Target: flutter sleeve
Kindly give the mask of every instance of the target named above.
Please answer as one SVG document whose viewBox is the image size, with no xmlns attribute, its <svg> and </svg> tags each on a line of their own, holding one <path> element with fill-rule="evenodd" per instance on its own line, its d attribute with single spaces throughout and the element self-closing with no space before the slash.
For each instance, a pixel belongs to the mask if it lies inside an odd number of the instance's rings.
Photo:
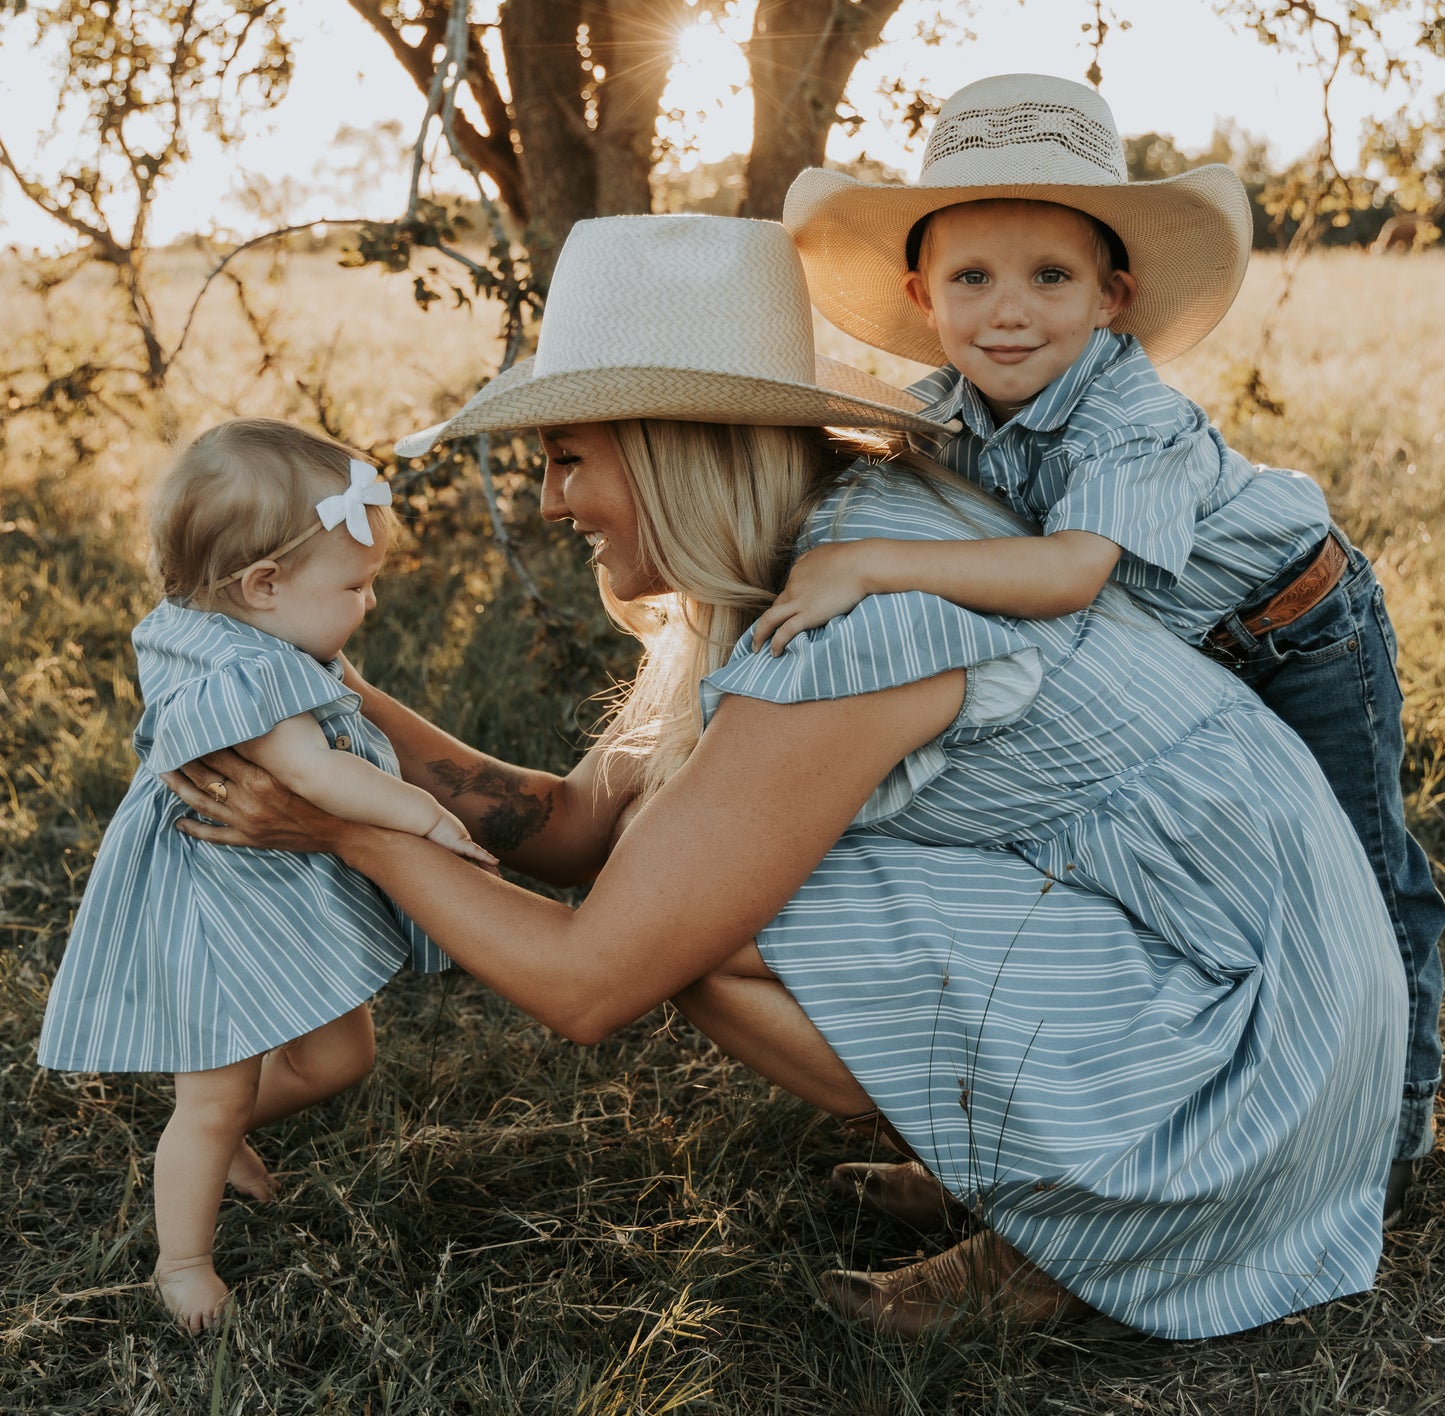
<svg viewBox="0 0 1445 1416">
<path fill-rule="evenodd" d="M 153 773 L 171 770 L 206 753 L 263 736 L 284 719 L 311 712 L 319 720 L 359 709 L 361 701 L 322 665 L 299 652 L 294 655 L 262 654 L 241 657 L 185 682 L 148 707 L 136 734 L 138 750 Z"/>
<path fill-rule="evenodd" d="M 741 638 L 728 663 L 701 682 L 703 722 L 709 721 L 724 697 L 738 695 L 778 704 L 823 701 L 874 692 L 929 678 L 958 667 L 966 670 L 966 693 L 958 716 L 941 736 L 911 753 L 883 781 L 853 823 L 861 826 L 897 813 L 947 766 L 947 745 L 991 735 L 1019 717 L 1035 699 L 1042 677 L 1041 650 L 1007 621 L 978 615 L 920 591 L 867 597 L 849 613 L 796 637 L 781 656 L 751 649 L 751 631 Z"/>
</svg>

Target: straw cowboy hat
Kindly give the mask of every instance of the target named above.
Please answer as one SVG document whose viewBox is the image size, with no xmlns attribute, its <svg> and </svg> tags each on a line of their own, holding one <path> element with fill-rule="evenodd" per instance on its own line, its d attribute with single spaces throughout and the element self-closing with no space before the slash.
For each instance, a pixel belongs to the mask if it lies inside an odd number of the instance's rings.
<svg viewBox="0 0 1445 1416">
<path fill-rule="evenodd" d="M 862 427 L 936 432 L 938 425 L 915 415 L 922 403 L 900 390 L 837 361 L 815 357 L 810 298 L 797 252 L 780 223 L 701 215 L 609 216 L 576 223 L 558 256 L 535 356 L 497 375 L 450 420 L 401 439 L 395 447 L 404 456 L 419 456 L 441 439 L 507 428 L 643 418 L 745 424 Z"/>
<path fill-rule="evenodd" d="M 948 361 L 937 337 L 904 292 L 909 232 L 923 217 L 953 204 L 1002 198 L 1049 201 L 1077 209 L 1105 224 L 1122 240 L 1139 294 L 1111 327 L 1136 336 L 1154 361 L 1163 362 L 1191 348 L 1219 322 L 1238 292 L 1248 260 L 1253 223 L 1243 184 L 1230 167 L 1214 163 L 1159 181 L 1130 183 L 1114 117 L 1102 97 L 1084 85 L 1047 75 L 1013 74 L 988 78 L 959 90 L 945 103 L 931 132 L 917 186 L 863 183 L 838 172 L 808 168 L 794 181 L 786 197 L 783 223 L 798 245 L 816 305 L 829 320 L 847 333 L 895 354 L 937 366 Z"/>
</svg>

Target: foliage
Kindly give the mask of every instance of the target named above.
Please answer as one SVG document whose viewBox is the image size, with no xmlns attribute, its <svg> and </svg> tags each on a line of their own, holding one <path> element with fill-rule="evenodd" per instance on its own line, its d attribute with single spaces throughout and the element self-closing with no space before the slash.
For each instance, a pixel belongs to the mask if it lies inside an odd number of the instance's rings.
<svg viewBox="0 0 1445 1416">
<path fill-rule="evenodd" d="M 1389 183 L 1366 175 L 1352 178 L 1322 177 L 1317 158 L 1305 158 L 1280 171 L 1270 166 L 1266 140 L 1244 133 L 1235 124 L 1219 124 L 1205 149 L 1185 154 L 1169 136 L 1152 131 L 1123 140 L 1132 181 L 1161 180 L 1209 163 L 1224 163 L 1237 171 L 1249 196 L 1253 218 L 1253 248 L 1283 251 L 1294 241 L 1308 210 L 1322 219 L 1312 232 L 1311 246 L 1369 246 L 1387 220 L 1404 206 L 1410 159 L 1402 158 L 1394 170 L 1402 174 Z"/>
<path fill-rule="evenodd" d="M 189 156 L 188 134 L 201 127 L 226 144 L 238 137 L 243 114 L 251 106 L 272 107 L 284 94 L 291 76 L 291 56 L 280 22 L 285 13 L 270 0 L 147 0 L 143 3 L 105 0 L 97 4 L 49 5 L 24 12 L 32 23 L 35 46 L 64 56 L 57 82 L 63 105 L 80 107 L 86 120 L 78 127 L 88 151 L 77 167 L 59 172 L 43 185 L 22 174 L 0 146 L 0 159 L 30 200 L 95 245 L 100 259 L 117 260 L 125 248 L 144 247 L 149 210 L 158 185 Z"/>
<path fill-rule="evenodd" d="M 143 378 L 155 387 L 163 383 L 169 358 L 160 341 L 142 271 L 147 248 L 148 219 L 158 187 L 189 155 L 189 134 L 199 126 L 225 143 L 234 139 L 247 104 L 273 105 L 284 92 L 290 77 L 290 52 L 278 26 L 283 10 L 271 0 L 103 0 L 100 4 L 74 3 L 15 11 L 33 26 L 36 45 L 56 38 L 65 57 L 58 80 L 61 110 L 78 105 L 84 113 L 84 147 L 77 163 L 41 181 L 21 170 L 0 137 L 0 166 L 16 181 L 25 197 L 88 243 L 91 257 L 112 267 L 128 302 L 144 356 Z"/>
<path fill-rule="evenodd" d="M 1445 95 L 1437 97 L 1433 112 L 1423 123 L 1417 123 L 1405 109 L 1386 120 L 1377 120 L 1369 125 L 1362 148 L 1362 160 L 1380 171 L 1390 183 L 1394 205 L 1401 211 L 1428 215 L 1445 210 Z"/>
<path fill-rule="evenodd" d="M 1344 172 L 1335 163 L 1332 101 L 1335 81 L 1343 71 L 1358 75 L 1383 88 L 1397 80 L 1415 89 L 1419 55 L 1445 56 L 1445 0 L 1305 0 L 1216 0 L 1215 9 L 1238 27 L 1253 31 L 1262 43 L 1294 54 L 1315 71 L 1320 83 L 1321 139 L 1314 161 L 1297 164 L 1277 180 L 1265 183 L 1259 199 L 1291 250 L 1302 250 L 1322 240 L 1325 231 L 1351 229 L 1356 212 L 1382 208 L 1392 197 L 1406 210 L 1414 210 L 1410 166 L 1405 162 L 1376 161 L 1383 182 Z M 1392 125 L 1397 154 L 1415 147 L 1435 131 L 1428 121 L 1401 111 Z M 1364 159 L 1384 156 L 1370 151 L 1368 139 Z"/>
</svg>

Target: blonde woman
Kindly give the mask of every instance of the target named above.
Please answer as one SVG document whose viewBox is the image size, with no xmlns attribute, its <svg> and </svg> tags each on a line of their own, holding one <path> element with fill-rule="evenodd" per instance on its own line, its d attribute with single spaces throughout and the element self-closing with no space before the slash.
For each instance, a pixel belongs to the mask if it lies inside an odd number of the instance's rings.
<svg viewBox="0 0 1445 1416">
<path fill-rule="evenodd" d="M 869 597 L 776 656 L 751 649 L 751 629 L 802 550 L 832 540 L 1018 535 L 1013 518 L 927 467 L 860 461 L 822 426 L 916 427 L 903 396 L 812 355 L 808 301 L 792 248 L 776 225 L 697 216 L 581 222 L 562 250 L 535 359 L 491 381 L 452 421 L 402 444 L 422 449 L 441 436 L 536 424 L 547 455 L 542 514 L 571 524 L 591 548 L 604 596 L 647 647 L 638 681 L 604 737 L 565 778 L 510 765 L 465 746 L 352 675 L 365 712 L 397 745 L 404 777 L 439 795 L 508 864 L 544 880 L 592 883 L 576 910 L 476 871 L 423 841 L 321 812 L 234 752 L 211 754 L 171 778 L 184 800 L 203 805 L 200 782 L 228 783 L 217 827 L 188 820 L 181 829 L 204 840 L 334 852 L 390 893 L 465 969 L 570 1039 L 592 1042 L 670 998 L 723 1047 L 800 1096 L 891 1141 L 913 1160 L 866 1172 L 879 1204 L 939 1215 L 966 1206 L 979 1227 L 959 1244 L 895 1272 L 825 1274 L 821 1288 L 841 1315 L 910 1336 L 983 1312 L 1027 1323 L 1094 1311 L 1167 1338 L 1225 1334 L 1372 1284 L 1402 1042 L 1401 973 L 1388 922 L 1359 846 L 1309 755 L 1251 693 L 1111 590 L 1081 612 L 1039 624 L 978 615 L 919 592 Z"/>
</svg>

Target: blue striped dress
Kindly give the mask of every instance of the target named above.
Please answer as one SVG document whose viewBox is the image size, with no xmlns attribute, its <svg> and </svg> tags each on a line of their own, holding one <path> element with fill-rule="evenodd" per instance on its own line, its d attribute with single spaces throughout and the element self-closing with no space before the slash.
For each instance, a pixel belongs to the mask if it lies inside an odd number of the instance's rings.
<svg viewBox="0 0 1445 1416">
<path fill-rule="evenodd" d="M 796 896 L 757 938 L 763 956 L 856 1078 L 938 1177 L 1025 1255 L 1096 1309 L 1147 1333 L 1179 1339 L 1229 1333 L 1371 1285 L 1380 1253 L 1383 1186 L 1392 1145 L 1403 1051 L 1404 986 L 1392 929 L 1358 840 L 1305 747 L 1241 682 L 1185 645 L 1111 587 L 1086 611 L 1045 623 L 979 616 L 918 592 L 873 597 L 773 657 L 741 641 L 730 662 L 703 683 L 705 716 L 729 693 L 780 703 L 832 699 L 968 668 L 965 702 L 953 726 L 895 768 Z M 977 492 L 926 486 L 900 471 L 863 469 L 812 516 L 804 541 L 1011 535 L 1012 520 Z M 1011 705 L 995 691 L 1001 666 L 1012 670 Z"/>
<path fill-rule="evenodd" d="M 429 973 L 450 967 L 440 949 L 365 878 L 332 856 L 212 845 L 179 833 L 174 823 L 192 813 L 156 776 L 214 750 L 262 736 L 284 718 L 313 713 L 335 750 L 350 750 L 396 777 L 398 761 L 387 739 L 360 715 L 360 698 L 340 684 L 340 661 L 324 666 L 299 649 L 225 615 L 196 611 L 166 602 L 145 618 L 133 633 L 145 710 L 133 738 L 141 765 L 106 831 L 48 1000 L 38 1051 L 41 1066 L 78 1071 L 199 1071 L 249 1058 L 313 1030 L 364 1002 L 404 965 Z"/>
</svg>

